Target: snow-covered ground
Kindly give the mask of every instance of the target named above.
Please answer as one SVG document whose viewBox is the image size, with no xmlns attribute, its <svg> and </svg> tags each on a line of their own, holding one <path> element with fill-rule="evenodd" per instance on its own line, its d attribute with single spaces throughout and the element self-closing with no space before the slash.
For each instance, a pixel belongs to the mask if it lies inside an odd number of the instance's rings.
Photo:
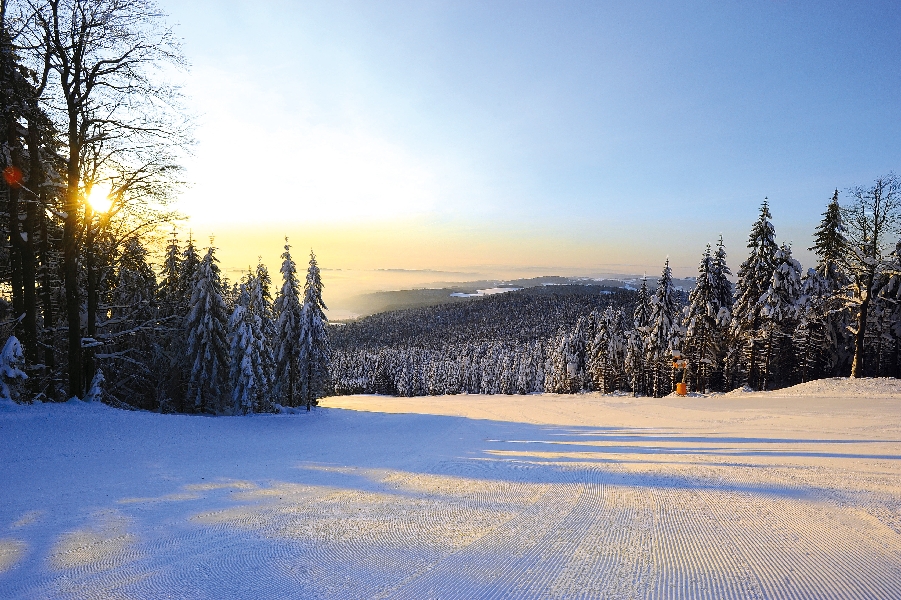
<svg viewBox="0 0 901 600">
<path fill-rule="evenodd" d="M 91 403 L 18 407 L 0 403 L 0 598 L 901 598 L 901 387 L 897 381 L 828 380 L 777 392 L 652 400 L 622 396 L 465 396 L 430 398 L 339 397 L 310 414 L 215 418 L 124 412 Z"/>
</svg>

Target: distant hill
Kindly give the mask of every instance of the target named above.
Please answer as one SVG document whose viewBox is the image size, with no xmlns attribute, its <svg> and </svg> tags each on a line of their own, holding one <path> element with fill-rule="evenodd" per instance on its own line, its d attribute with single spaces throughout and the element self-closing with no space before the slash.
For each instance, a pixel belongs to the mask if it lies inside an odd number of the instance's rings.
<svg viewBox="0 0 901 600">
<path fill-rule="evenodd" d="M 478 297 L 448 297 L 442 304 L 383 312 L 333 327 L 331 333 L 332 348 L 336 350 L 376 350 L 381 348 L 414 347 L 425 349 L 439 349 L 451 344 L 487 341 L 505 341 L 519 344 L 552 337 L 562 327 L 573 327 L 580 317 L 613 305 L 631 313 L 635 292 L 622 287 L 616 287 L 568 283 L 557 285 L 539 285 L 508 292 Z M 412 290 L 409 292 L 436 292 L 440 290 Z M 426 293 L 419 298 L 429 298 Z"/>
<path fill-rule="evenodd" d="M 589 288 L 581 291 L 588 294 L 594 293 L 600 289 L 637 289 L 640 284 L 640 276 L 624 275 L 620 278 L 610 277 L 597 278 L 548 276 L 510 280 L 486 280 L 447 285 L 439 288 L 428 288 L 373 292 L 356 296 L 346 303 L 346 307 L 349 311 L 362 316 L 367 316 L 384 312 L 466 302 L 472 298 L 486 295 L 478 292 L 487 290 L 492 291 L 501 288 L 513 289 L 556 288 L 563 286 L 574 286 Z M 674 284 L 678 289 L 689 290 L 694 286 L 694 278 L 674 279 Z M 648 287 L 653 290 L 656 285 L 656 277 L 648 277 Z"/>
</svg>

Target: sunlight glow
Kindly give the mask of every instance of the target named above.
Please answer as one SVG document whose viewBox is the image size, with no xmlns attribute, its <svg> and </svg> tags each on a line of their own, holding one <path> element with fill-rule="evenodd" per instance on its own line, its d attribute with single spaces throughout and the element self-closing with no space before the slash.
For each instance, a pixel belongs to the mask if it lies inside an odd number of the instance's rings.
<svg viewBox="0 0 901 600">
<path fill-rule="evenodd" d="M 102 183 L 97 183 L 92 186 L 87 200 L 93 211 L 100 213 L 105 213 L 111 209 L 113 201 L 111 185 L 102 181 Z"/>
</svg>

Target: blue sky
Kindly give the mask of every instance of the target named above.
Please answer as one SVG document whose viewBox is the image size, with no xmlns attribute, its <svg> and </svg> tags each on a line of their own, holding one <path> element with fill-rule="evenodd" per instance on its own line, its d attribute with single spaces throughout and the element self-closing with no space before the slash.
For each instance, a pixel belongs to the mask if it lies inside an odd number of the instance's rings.
<svg viewBox="0 0 901 600">
<path fill-rule="evenodd" d="M 810 236 L 833 190 L 862 184 L 901 165 L 901 8 L 891 2 L 440 2 L 314 2 L 163 1 L 193 67 L 185 86 L 191 110 L 199 115 L 198 144 L 187 174 L 193 184 L 182 204 L 197 232 L 215 232 L 221 248 L 253 232 L 271 237 L 273 247 L 256 253 L 275 254 L 285 233 L 303 247 L 310 240 L 327 262 L 346 267 L 453 268 L 477 266 L 591 268 L 601 271 L 656 271 L 667 254 L 685 275 L 693 270 L 705 243 L 724 233 L 734 269 L 743 257 L 747 233 L 764 195 L 770 198 L 778 239 L 794 242 L 797 256 L 809 266 Z M 455 251 L 478 240 L 479 253 Z"/>
</svg>

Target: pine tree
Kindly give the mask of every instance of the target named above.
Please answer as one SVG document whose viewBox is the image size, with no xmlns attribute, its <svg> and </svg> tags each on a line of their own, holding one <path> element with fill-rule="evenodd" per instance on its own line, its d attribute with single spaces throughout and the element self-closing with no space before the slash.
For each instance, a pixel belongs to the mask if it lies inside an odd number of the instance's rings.
<svg viewBox="0 0 901 600">
<path fill-rule="evenodd" d="M 760 312 L 761 327 L 764 334 L 762 341 L 764 360 L 762 378 L 762 389 L 766 390 L 773 378 L 791 371 L 791 365 L 785 365 L 792 353 L 780 353 L 782 343 L 794 329 L 798 314 L 798 304 L 801 294 L 801 266 L 792 256 L 790 247 L 783 243 L 774 256 L 775 266 L 770 283 L 760 300 L 761 307 Z"/>
<path fill-rule="evenodd" d="M 649 380 L 650 372 L 646 361 L 647 353 L 647 341 L 649 334 L 649 326 L 651 315 L 651 295 L 647 286 L 647 276 L 644 275 L 637 293 L 636 302 L 633 314 L 633 328 L 628 337 L 626 344 L 626 371 L 634 395 L 645 394 L 650 390 Z"/>
<path fill-rule="evenodd" d="M 743 364 L 746 384 L 752 387 L 758 386 L 761 378 L 758 372 L 761 318 L 760 314 L 762 309 L 761 298 L 769 286 L 775 269 L 775 256 L 778 248 L 775 242 L 775 230 L 771 222 L 771 216 L 766 198 L 761 206 L 759 218 L 752 227 L 748 242 L 749 256 L 741 265 L 737 274 L 736 297 L 732 310 L 731 333 L 735 349 Z"/>
<path fill-rule="evenodd" d="M 651 296 L 647 286 L 647 276 L 642 276 L 641 285 L 638 290 L 633 315 L 633 324 L 636 329 L 646 328 L 650 321 L 651 309 Z"/>
<path fill-rule="evenodd" d="M 177 232 L 173 229 L 171 236 L 166 247 L 158 292 L 162 316 L 167 317 L 173 314 L 178 302 L 179 284 L 182 254 L 178 239 Z"/>
<path fill-rule="evenodd" d="M 622 312 L 610 306 L 601 315 L 595 314 L 593 319 L 597 324 L 595 328 L 596 332 L 588 350 L 587 367 L 588 374 L 593 388 L 604 393 L 611 393 L 619 389 L 621 380 L 625 375 L 626 343 L 622 322 L 623 318 Z"/>
<path fill-rule="evenodd" d="M 836 338 L 830 322 L 827 304 L 829 296 L 829 285 L 819 269 L 810 268 L 804 275 L 801 282 L 801 295 L 798 302 L 799 321 L 793 336 L 793 344 L 797 358 L 796 377 L 802 383 L 825 376 L 829 373 L 837 358 Z"/>
<path fill-rule="evenodd" d="M 151 318 L 156 298 L 157 283 L 155 274 L 148 261 L 148 253 L 138 238 L 131 238 L 125 244 L 119 257 L 116 286 L 113 292 L 113 316 L 131 325 Z"/>
<path fill-rule="evenodd" d="M 183 252 L 179 267 L 178 278 L 178 296 L 176 314 L 186 314 L 190 308 L 194 285 L 200 260 L 195 246 L 194 246 L 192 237 L 189 235 L 188 243 Z"/>
<path fill-rule="evenodd" d="M 684 349 L 688 362 L 688 370 L 691 377 L 691 388 L 703 392 L 707 391 L 709 380 L 718 363 L 718 334 L 717 319 L 720 307 L 715 288 L 715 273 L 714 260 L 709 243 L 700 262 L 695 286 L 689 294 L 689 302 L 686 317 L 686 333 Z"/>
<path fill-rule="evenodd" d="M 24 365 L 24 355 L 21 344 L 15 336 L 10 336 L 6 341 L 0 354 L 0 399 L 5 400 L 18 400 L 20 393 L 18 384 L 28 378 L 22 368 Z"/>
<path fill-rule="evenodd" d="M 661 277 L 658 281 L 656 293 L 651 299 L 651 310 L 646 345 L 646 362 L 652 374 L 652 389 L 655 397 L 661 397 L 671 392 L 672 376 L 671 363 L 674 357 L 678 355 L 681 349 L 681 329 L 679 324 L 680 310 L 672 280 L 672 272 L 667 258 Z"/>
<path fill-rule="evenodd" d="M 274 317 L 272 299 L 270 294 L 271 282 L 266 266 L 259 262 L 254 276 L 250 277 L 248 286 L 249 300 L 249 309 L 260 319 L 261 353 L 261 365 L 263 377 L 263 383 L 262 387 L 265 391 L 265 396 L 260 398 L 256 410 L 261 411 L 271 410 L 271 395 L 275 388 L 276 352 L 277 329 Z"/>
<path fill-rule="evenodd" d="M 717 316 L 717 320 L 720 326 L 727 327 L 731 321 L 731 313 L 733 306 L 733 286 L 728 277 L 731 273 L 726 260 L 727 256 L 722 236 L 720 235 L 715 252 L 713 256 L 712 270 L 713 284 L 713 292 L 716 303 L 720 308 Z"/>
<path fill-rule="evenodd" d="M 166 343 L 164 332 L 158 328 L 157 284 L 154 270 L 148 262 L 148 253 L 138 238 L 131 238 L 124 245 L 117 261 L 118 267 L 114 277 L 102 278 L 113 286 L 104 296 L 98 310 L 97 339 L 104 342 L 106 373 L 99 377 L 106 383 L 105 396 L 108 402 L 116 403 L 125 400 L 133 407 L 156 410 L 161 398 L 166 396 L 167 371 L 157 368 L 160 345 Z M 91 370 L 91 382 L 99 371 Z"/>
<path fill-rule="evenodd" d="M 311 250 L 307 275 L 304 287 L 304 299 L 301 316 L 299 360 L 300 364 L 300 383 L 307 410 L 320 398 L 328 394 L 330 351 L 328 332 L 328 320 L 323 310 L 327 308 L 322 298 L 322 284 L 320 272 L 315 255 Z M 422 388 L 421 383 L 417 380 L 417 388 Z M 416 369 L 417 375 L 421 369 Z"/>
<path fill-rule="evenodd" d="M 215 248 L 210 246 L 197 268 L 189 312 L 186 320 L 187 340 L 187 353 L 191 367 L 188 396 L 194 400 L 195 408 L 203 412 L 219 412 L 222 406 L 224 382 L 228 374 L 228 347 L 226 338 L 228 317 L 222 296 L 223 292 L 218 261 L 215 257 Z"/>
<path fill-rule="evenodd" d="M 266 366 L 268 352 L 262 326 L 262 320 L 256 309 L 252 296 L 259 294 L 259 286 L 255 281 L 255 276 L 251 275 L 247 283 L 241 285 L 236 306 L 229 320 L 230 366 L 230 379 L 234 412 L 246 414 L 260 409 L 264 403 L 269 391 L 270 381 Z"/>
<path fill-rule="evenodd" d="M 302 310 L 299 295 L 299 284 L 296 274 L 296 266 L 290 254 L 290 246 L 286 237 L 284 251 L 281 257 L 283 262 L 280 270 L 283 278 L 283 283 L 275 304 L 278 332 L 276 346 L 276 379 L 278 383 L 278 396 L 283 399 L 287 406 L 297 406 L 296 395 L 296 385 L 299 377 Z"/>
<path fill-rule="evenodd" d="M 645 335 L 640 329 L 632 329 L 626 333 L 626 352 L 624 360 L 624 369 L 629 381 L 629 385 L 634 396 L 647 393 L 647 388 L 645 362 L 646 351 L 645 344 Z"/>
<path fill-rule="evenodd" d="M 848 279 L 841 266 L 842 259 L 847 249 L 847 241 L 845 237 L 845 229 L 842 221 L 841 208 L 838 201 L 839 193 L 836 189 L 832 198 L 823 215 L 823 219 L 816 229 L 814 236 L 814 246 L 808 249 L 814 252 L 818 258 L 817 269 L 820 275 L 835 291 L 847 284 Z"/>
<path fill-rule="evenodd" d="M 851 322 L 851 311 L 847 308 L 850 279 L 844 268 L 844 258 L 848 250 L 848 242 L 845 236 L 845 228 L 838 199 L 838 190 L 836 190 L 814 235 L 814 246 L 808 249 L 817 255 L 816 280 L 808 276 L 808 289 L 802 294 L 806 297 L 804 309 L 804 331 L 811 327 L 813 339 L 820 339 L 825 344 L 827 339 L 832 346 L 826 354 L 827 362 L 816 369 L 824 368 L 823 375 L 830 373 L 835 375 L 848 372 L 853 358 L 853 340 L 849 333 Z"/>
<path fill-rule="evenodd" d="M 726 261 L 727 255 L 721 234 L 713 258 L 713 265 L 714 295 L 720 308 L 716 319 L 716 323 L 719 330 L 721 349 L 715 372 L 719 379 L 719 386 L 722 391 L 727 391 L 731 388 L 730 373 L 730 337 L 729 332 L 731 328 L 734 297 L 734 288 L 728 277 L 731 273 Z"/>
</svg>

